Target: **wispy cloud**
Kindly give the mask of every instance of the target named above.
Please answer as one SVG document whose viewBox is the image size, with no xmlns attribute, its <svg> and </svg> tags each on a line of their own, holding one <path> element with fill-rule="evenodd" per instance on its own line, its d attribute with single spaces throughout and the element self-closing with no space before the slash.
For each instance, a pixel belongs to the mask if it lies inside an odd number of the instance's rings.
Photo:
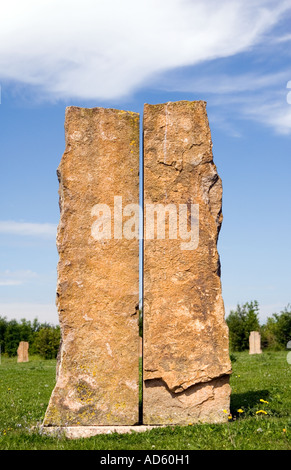
<svg viewBox="0 0 291 470">
<path fill-rule="evenodd" d="M 291 90 L 290 70 L 281 70 L 271 73 L 266 73 L 260 69 L 256 72 L 240 73 L 236 71 L 231 73 L 214 73 L 211 68 L 197 76 L 193 70 L 192 76 L 180 77 L 179 74 L 170 76 L 163 75 L 161 88 L 170 91 L 177 91 L 197 94 L 208 97 L 211 104 L 211 114 L 212 120 L 218 127 L 223 127 L 226 132 L 234 136 L 240 136 L 240 132 L 235 127 L 233 123 L 234 118 L 251 120 L 259 122 L 271 128 L 278 134 L 291 134 Z"/>
<path fill-rule="evenodd" d="M 4 287 L 9 286 L 17 286 L 21 285 L 38 277 L 37 273 L 34 272 L 30 270 L 21 270 L 15 271 L 5 270 L 4 272 L 0 272 L 0 286 Z"/>
<path fill-rule="evenodd" d="M 282 43 L 291 41 L 291 34 L 288 34 L 284 35 L 275 39 L 276 42 L 278 43 Z"/>
<path fill-rule="evenodd" d="M 10 221 L 0 221 L 0 234 L 6 234 L 24 236 L 29 236 L 50 238 L 54 238 L 56 235 L 57 226 L 55 224 L 45 223 L 33 223 Z"/>
<path fill-rule="evenodd" d="M 286 83 L 290 76 L 290 70 L 285 70 L 272 73 L 254 72 L 235 74 L 220 73 L 210 68 L 207 72 L 199 76 L 195 75 L 195 70 L 191 77 L 167 77 L 165 73 L 163 77 L 162 84 L 162 88 L 171 91 L 191 92 L 206 93 L 219 96 L 220 95 L 234 95 L 237 99 L 241 100 L 241 95 L 247 92 L 248 94 L 255 92 L 262 91 L 271 87 L 281 85 Z"/>
<path fill-rule="evenodd" d="M 0 29 L 0 79 L 32 85 L 46 96 L 51 98 L 114 99 L 127 95 L 146 83 L 149 78 L 163 71 L 183 66 L 198 64 L 205 61 L 232 56 L 259 44 L 291 7 L 289 0 L 223 0 L 219 2 L 212 0 L 122 0 L 92 0 L 58 1 L 15 0 L 3 4 L 1 8 Z"/>
<path fill-rule="evenodd" d="M 281 81 L 276 88 L 269 87 L 259 90 L 255 93 L 239 93 L 235 96 L 229 95 L 228 97 L 224 97 L 224 103 L 227 103 L 228 111 L 232 114 L 232 118 L 235 117 L 241 119 L 245 119 L 257 122 L 266 126 L 273 130 L 276 134 L 287 135 L 291 135 L 291 107 L 287 100 L 287 92 L 284 81 Z M 216 107 L 219 103 L 219 100 L 216 101 Z"/>
<path fill-rule="evenodd" d="M 243 111 L 246 117 L 253 120 L 258 121 L 274 129 L 278 134 L 291 135 L 291 106 L 287 107 L 283 100 L 278 100 L 276 101 L 271 101 L 267 103 L 259 102 L 255 105 L 247 107 L 245 107 Z"/>
<path fill-rule="evenodd" d="M 17 280 L 0 280 L 0 286 L 14 286 L 23 284 L 23 281 Z"/>
</svg>

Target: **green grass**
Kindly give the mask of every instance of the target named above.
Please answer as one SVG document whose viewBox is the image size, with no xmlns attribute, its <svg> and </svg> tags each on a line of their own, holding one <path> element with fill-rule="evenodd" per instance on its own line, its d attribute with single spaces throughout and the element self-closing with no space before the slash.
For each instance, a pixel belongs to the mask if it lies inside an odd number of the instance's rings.
<svg viewBox="0 0 291 470">
<path fill-rule="evenodd" d="M 39 430 L 55 381 L 55 372 L 56 362 L 52 360 L 43 360 L 32 356 L 29 363 L 18 364 L 15 358 L 11 359 L 3 358 L 0 367 L 0 450 L 42 450 L 46 449 L 65 450 L 86 449 L 115 450 L 209 450 L 232 449 L 243 450 L 291 450 L 291 366 L 287 362 L 285 352 L 265 352 L 261 355 L 251 356 L 246 352 L 232 355 L 233 373 L 231 377 L 231 385 L 232 389 L 231 406 L 232 419 L 227 424 L 213 425 L 208 424 L 198 425 L 169 427 L 151 430 L 141 434 L 135 433 L 128 435 L 101 435 L 86 439 L 70 440 L 63 437 L 55 438 L 42 435 Z M 256 414 L 260 410 L 264 410 L 267 414 Z M 239 408 L 244 413 L 238 413 Z"/>
</svg>

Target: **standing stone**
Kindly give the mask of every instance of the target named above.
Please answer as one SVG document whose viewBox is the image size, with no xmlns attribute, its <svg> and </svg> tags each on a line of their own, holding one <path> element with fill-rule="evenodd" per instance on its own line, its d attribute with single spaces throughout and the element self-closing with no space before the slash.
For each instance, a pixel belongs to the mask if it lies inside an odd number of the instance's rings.
<svg viewBox="0 0 291 470">
<path fill-rule="evenodd" d="M 194 102 L 181 101 L 155 105 L 144 105 L 144 222 L 145 226 L 144 255 L 144 363 L 143 418 L 145 424 L 185 424 L 197 422 L 222 422 L 228 419 L 230 395 L 229 376 L 231 369 L 229 354 L 228 329 L 224 317 L 224 305 L 221 292 L 220 263 L 217 248 L 218 235 L 222 221 L 222 185 L 213 161 L 211 137 L 206 110 L 206 102 Z M 148 218 L 155 204 L 166 206 L 170 214 L 165 223 L 165 239 L 160 223 L 158 227 L 160 240 L 156 229 L 153 240 Z M 193 222 L 192 240 L 185 238 L 185 230 L 190 231 Z M 179 222 L 175 226 L 175 207 L 179 216 Z"/>
<path fill-rule="evenodd" d="M 29 362 L 29 354 L 28 356 L 29 343 L 24 341 L 21 341 L 19 344 L 17 351 L 18 359 L 17 357 L 17 362 L 21 363 L 22 362 Z"/>
<path fill-rule="evenodd" d="M 138 314 L 139 289 L 138 238 L 124 237 L 122 233 L 122 207 L 129 204 L 138 204 L 139 164 L 139 114 L 111 109 L 67 107 L 65 123 L 66 148 L 58 170 L 61 214 L 57 237 L 57 245 L 59 254 L 57 300 L 62 339 L 57 370 L 57 382 L 52 394 L 44 420 L 45 426 L 130 425 L 138 422 L 139 345 Z"/>
<path fill-rule="evenodd" d="M 261 346 L 261 337 L 259 332 L 257 331 L 251 331 L 249 337 L 249 354 L 260 354 L 262 353 Z"/>
</svg>

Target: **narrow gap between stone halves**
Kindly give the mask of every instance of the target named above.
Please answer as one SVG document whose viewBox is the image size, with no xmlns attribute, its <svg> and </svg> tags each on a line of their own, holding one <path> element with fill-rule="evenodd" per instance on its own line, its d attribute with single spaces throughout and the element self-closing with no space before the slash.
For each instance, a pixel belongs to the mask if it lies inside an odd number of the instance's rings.
<svg viewBox="0 0 291 470">
<path fill-rule="evenodd" d="M 143 320 L 144 322 L 143 313 L 143 255 L 144 251 L 143 234 L 144 227 L 143 218 L 143 189 L 144 185 L 143 176 L 143 123 L 141 118 L 140 123 L 140 136 L 139 159 L 139 208 L 140 206 L 139 214 L 139 245 L 139 340 L 141 344 L 139 349 L 140 353 L 139 362 L 139 424 L 143 424 Z"/>
</svg>

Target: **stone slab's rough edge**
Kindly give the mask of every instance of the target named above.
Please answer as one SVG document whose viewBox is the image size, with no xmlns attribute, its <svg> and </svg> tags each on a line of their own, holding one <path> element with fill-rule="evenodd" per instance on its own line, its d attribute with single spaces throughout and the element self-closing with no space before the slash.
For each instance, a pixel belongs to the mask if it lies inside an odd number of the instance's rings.
<svg viewBox="0 0 291 470">
<path fill-rule="evenodd" d="M 49 435 L 51 436 L 60 437 L 63 435 L 70 439 L 87 438 L 102 434 L 111 434 L 116 433 L 121 434 L 125 434 L 133 432 L 145 432 L 157 428 L 166 427 L 164 426 L 157 426 L 139 425 L 134 426 L 75 426 L 67 427 L 49 426 L 45 426 L 41 427 L 41 434 Z"/>
</svg>

